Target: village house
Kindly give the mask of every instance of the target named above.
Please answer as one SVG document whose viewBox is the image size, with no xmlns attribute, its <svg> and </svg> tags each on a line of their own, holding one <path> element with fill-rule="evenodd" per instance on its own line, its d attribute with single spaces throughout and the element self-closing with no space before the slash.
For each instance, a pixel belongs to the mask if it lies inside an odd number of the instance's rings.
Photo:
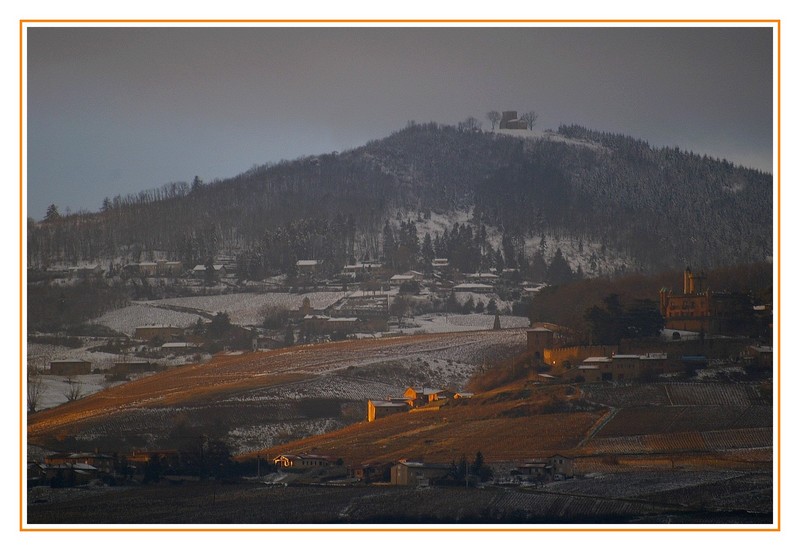
<svg viewBox="0 0 800 551">
<path fill-rule="evenodd" d="M 494 286 L 482 283 L 462 283 L 457 285 L 453 286 L 452 290 L 457 293 L 462 292 L 472 292 L 480 294 L 486 294 L 494 292 Z"/>
<path fill-rule="evenodd" d="M 770 346 L 750 346 L 745 353 L 746 361 L 755 366 L 761 369 L 770 369 L 773 365 L 773 348 Z"/>
<path fill-rule="evenodd" d="M 557 454 L 546 458 L 538 458 L 527 461 L 521 465 L 517 466 L 516 470 L 521 476 L 530 480 L 535 480 L 542 481 L 558 479 L 570 478 L 574 477 L 574 459 L 563 455 Z"/>
<path fill-rule="evenodd" d="M 98 264 L 89 265 L 73 266 L 68 268 L 69 276 L 73 279 L 88 279 L 94 277 L 98 277 L 102 275 L 102 267 Z"/>
<path fill-rule="evenodd" d="M 184 337 L 184 329 L 179 327 L 159 325 L 149 325 L 147 326 L 136 327 L 134 331 L 134 339 L 145 341 L 149 341 L 153 339 L 158 339 L 164 342 L 168 342 L 180 340 Z"/>
<path fill-rule="evenodd" d="M 397 462 L 391 469 L 391 476 L 390 480 L 392 485 L 412 486 L 427 486 L 445 478 L 451 473 L 451 466 L 447 464 L 425 463 L 418 461 L 412 461 L 403 459 Z"/>
<path fill-rule="evenodd" d="M 161 345 L 161 350 L 165 352 L 176 353 L 187 352 L 192 349 L 197 348 L 197 344 L 193 343 L 185 342 L 169 342 Z"/>
<path fill-rule="evenodd" d="M 203 279 L 206 277 L 206 265 L 198 264 L 192 269 L 192 273 L 193 277 Z M 217 277 L 222 278 L 227 277 L 227 270 L 223 264 L 215 264 L 211 266 L 213 267 L 214 273 Z"/>
<path fill-rule="evenodd" d="M 85 485 L 98 478 L 100 471 L 94 466 L 84 463 L 74 463 L 51 465 L 39 463 L 30 463 L 27 470 L 29 487 L 39 485 L 47 484 L 57 487 L 68 487 Z"/>
<path fill-rule="evenodd" d="M 402 274 L 396 274 L 390 277 L 389 282 L 390 287 L 396 287 L 413 282 L 421 283 L 424 278 L 424 274 L 416 271 L 409 271 Z"/>
<path fill-rule="evenodd" d="M 477 273 L 466 274 L 465 277 L 468 283 L 481 283 L 493 285 L 499 280 L 499 276 L 494 273 L 488 272 L 481 272 Z"/>
<path fill-rule="evenodd" d="M 301 260 L 297 260 L 295 265 L 296 267 L 298 276 L 314 276 L 320 271 L 323 260 L 306 259 Z"/>
<path fill-rule="evenodd" d="M 63 453 L 56 453 L 48 455 L 44 459 L 44 464 L 48 466 L 65 465 L 88 465 L 99 471 L 106 472 L 112 472 L 114 467 L 114 460 L 113 456 L 98 453 L 78 452 L 67 452 Z"/>
<path fill-rule="evenodd" d="M 158 273 L 158 264 L 155 262 L 140 262 L 138 265 L 139 274 L 145 277 L 155 277 Z"/>
<path fill-rule="evenodd" d="M 644 355 L 622 354 L 616 354 L 609 357 L 602 356 L 585 358 L 578 366 L 566 370 L 562 375 L 562 379 L 583 382 L 631 381 L 641 379 L 644 375 L 653 376 L 664 372 L 667 368 L 667 355 L 663 353 L 649 353 Z"/>
<path fill-rule="evenodd" d="M 361 275 L 371 274 L 375 270 L 379 269 L 383 266 L 381 262 L 364 261 L 349 265 L 345 265 L 343 269 L 343 273 L 355 277 Z"/>
<path fill-rule="evenodd" d="M 386 331 L 388 328 L 388 298 L 385 294 L 378 296 L 353 296 L 347 297 L 333 307 L 329 309 L 329 313 L 333 316 L 342 317 L 353 317 L 359 320 L 360 331 Z"/>
<path fill-rule="evenodd" d="M 273 464 L 279 468 L 289 470 L 305 470 L 317 468 L 328 467 L 337 461 L 334 458 L 327 456 L 307 454 L 283 454 L 273 458 Z"/>
<path fill-rule="evenodd" d="M 50 362 L 50 374 L 55 375 L 65 376 L 86 375 L 91 373 L 91 362 L 83 360 L 55 360 Z"/>
<path fill-rule="evenodd" d="M 183 271 L 183 263 L 179 261 L 157 261 L 157 272 L 159 275 L 176 277 L 181 275 Z"/>
<path fill-rule="evenodd" d="M 320 316 L 324 315 L 324 310 L 322 309 L 312 307 L 311 301 L 308 297 L 304 297 L 301 304 L 297 310 L 292 311 L 292 317 L 295 319 L 303 319 L 309 316 Z"/>
<path fill-rule="evenodd" d="M 381 482 L 385 480 L 385 473 L 391 469 L 391 463 L 369 463 L 359 465 L 352 469 L 352 476 L 358 480 L 366 483 Z"/>
</svg>

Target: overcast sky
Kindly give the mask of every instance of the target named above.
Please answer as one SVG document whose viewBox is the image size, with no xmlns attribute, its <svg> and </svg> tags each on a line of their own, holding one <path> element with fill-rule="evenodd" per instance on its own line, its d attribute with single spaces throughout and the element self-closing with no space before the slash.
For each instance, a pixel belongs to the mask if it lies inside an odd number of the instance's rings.
<svg viewBox="0 0 800 551">
<path fill-rule="evenodd" d="M 352 148 L 402 128 L 407 121 L 452 123 L 473 115 L 489 127 L 485 114 L 490 110 L 537 110 L 540 130 L 574 122 L 598 130 L 625 133 L 657 145 L 675 146 L 772 172 L 773 96 L 772 28 L 362 28 L 151 28 L 27 28 L 27 179 L 28 215 L 40 220 L 51 202 L 61 210 L 98 209 L 104 199 L 199 176 L 205 181 L 233 176 L 257 164 Z"/>
</svg>

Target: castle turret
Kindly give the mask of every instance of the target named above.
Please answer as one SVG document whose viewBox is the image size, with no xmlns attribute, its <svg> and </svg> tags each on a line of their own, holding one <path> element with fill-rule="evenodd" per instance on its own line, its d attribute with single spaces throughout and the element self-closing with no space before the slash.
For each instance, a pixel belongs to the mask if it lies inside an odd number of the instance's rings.
<svg viewBox="0 0 800 551">
<path fill-rule="evenodd" d="M 693 286 L 692 277 L 692 273 L 691 269 L 688 265 L 684 273 L 684 277 L 683 294 L 688 295 L 693 293 L 692 286 Z"/>
</svg>

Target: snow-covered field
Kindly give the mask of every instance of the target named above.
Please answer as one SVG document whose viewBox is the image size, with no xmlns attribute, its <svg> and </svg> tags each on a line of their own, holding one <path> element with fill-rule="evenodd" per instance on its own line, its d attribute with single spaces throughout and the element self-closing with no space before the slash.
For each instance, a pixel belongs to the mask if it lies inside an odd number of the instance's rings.
<svg viewBox="0 0 800 551">
<path fill-rule="evenodd" d="M 38 410 L 50 408 L 67 402 L 71 384 L 77 385 L 81 396 L 88 396 L 106 388 L 120 384 L 125 381 L 106 382 L 104 371 L 109 370 L 115 362 L 125 359 L 122 355 L 92 351 L 88 349 L 104 342 L 107 339 L 86 339 L 83 346 L 79 348 L 70 348 L 61 346 L 32 343 L 27 343 L 27 356 L 29 364 L 44 373 L 41 378 L 41 393 L 37 405 Z M 71 377 L 73 384 L 69 381 L 67 376 L 50 375 L 46 373 L 52 360 L 81 360 L 90 362 L 92 371 L 102 372 L 85 375 L 78 375 Z M 158 360 L 160 365 L 181 365 L 188 362 L 185 356 L 176 356 L 171 358 Z M 134 379 L 146 374 L 140 374 L 129 377 Z"/>
<path fill-rule="evenodd" d="M 164 446 L 172 429 L 180 419 L 200 430 L 223 434 L 233 450 L 237 453 L 268 447 L 277 440 L 283 441 L 329 431 L 364 418 L 367 399 L 384 399 L 388 396 L 400 396 L 409 385 L 464 390 L 469 379 L 483 365 L 521 352 L 525 346 L 525 330 L 512 329 L 500 331 L 468 331 L 444 335 L 424 335 L 376 340 L 374 344 L 358 341 L 348 341 L 318 346 L 299 346 L 275 352 L 243 355 L 241 364 L 228 364 L 217 358 L 219 368 L 210 370 L 197 381 L 217 378 L 219 384 L 224 385 L 235 379 L 255 382 L 237 391 L 193 402 L 165 403 L 155 394 L 145 402 L 137 399 L 80 429 L 75 436 L 89 447 L 110 439 L 145 441 L 152 446 Z M 49 387 L 40 409 L 66 400 L 67 378 L 47 376 Z M 87 393 L 99 390 L 105 385 L 101 375 L 77 377 Z M 304 380 L 270 383 L 267 375 L 282 376 L 289 373 L 302 374 Z M 176 384 L 189 383 L 183 380 L 162 381 L 161 388 L 166 392 Z M 490 316 L 471 315 L 464 319 L 494 319 Z"/>
<path fill-rule="evenodd" d="M 278 293 L 244 293 L 175 298 L 140 302 L 127 307 L 109 312 L 92 321 L 128 335 L 133 335 L 135 328 L 148 325 L 169 325 L 179 327 L 187 327 L 195 323 L 200 314 L 214 315 L 219 312 L 228 312 L 232 323 L 247 326 L 258 325 L 263 322 L 266 311 L 270 309 L 293 310 L 301 306 L 304 298 L 309 298 L 312 308 L 324 309 L 346 295 L 342 292 L 316 292 L 304 294 Z M 170 308 L 175 308 L 187 311 L 177 311 Z"/>
<path fill-rule="evenodd" d="M 264 312 L 269 309 L 297 310 L 302 304 L 304 299 L 308 298 L 312 308 L 321 310 L 326 308 L 345 296 L 346 292 L 313 292 L 304 294 L 284 293 L 248 293 L 174 298 L 147 302 L 146 304 L 158 307 L 170 306 L 184 308 L 206 312 L 212 314 L 219 312 L 227 312 L 230 316 L 232 323 L 240 325 L 258 325 L 262 323 L 264 318 Z"/>
<path fill-rule="evenodd" d="M 412 327 L 405 327 L 399 331 L 410 334 L 419 332 L 430 333 L 483 330 L 492 329 L 494 324 L 494 316 L 485 314 L 433 314 L 406 319 L 405 325 L 412 325 Z M 529 326 L 529 320 L 525 317 L 505 315 L 500 315 L 501 328 L 523 328 Z"/>
<path fill-rule="evenodd" d="M 106 326 L 113 330 L 130 336 L 134 334 L 135 328 L 148 325 L 160 325 L 180 327 L 187 327 L 196 322 L 198 315 L 169 310 L 146 304 L 135 304 L 124 308 L 111 311 L 91 321 L 94 323 Z"/>
</svg>

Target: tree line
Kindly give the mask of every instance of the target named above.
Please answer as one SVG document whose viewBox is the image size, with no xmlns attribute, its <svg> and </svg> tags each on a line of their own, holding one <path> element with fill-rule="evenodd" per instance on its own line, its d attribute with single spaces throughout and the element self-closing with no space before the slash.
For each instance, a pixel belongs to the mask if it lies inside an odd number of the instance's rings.
<svg viewBox="0 0 800 551">
<path fill-rule="evenodd" d="M 395 244 L 386 239 L 385 222 L 391 212 L 443 213 L 473 209 L 475 230 L 489 224 L 503 233 L 502 256 L 505 267 L 520 266 L 520 242 L 535 235 L 568 236 L 583 242 L 595 242 L 635 259 L 637 269 L 653 271 L 691 264 L 711 267 L 760 260 L 772 254 L 772 175 L 673 148 L 653 148 L 646 142 L 621 135 L 596 132 L 577 126 L 562 126 L 547 139 L 531 140 L 434 123 L 410 123 L 406 128 L 353 150 L 257 166 L 231 179 L 204 183 L 199 178 L 126 197 L 107 198 L 98 213 L 60 214 L 54 204 L 43 221 L 27 220 L 28 264 L 33 266 L 121 257 L 132 261 L 147 260 L 148 252 L 158 250 L 191 266 L 223 252 L 236 252 L 254 278 L 273 269 L 288 270 L 293 258 L 324 256 L 340 264 L 352 258 L 384 258 L 401 267 L 410 244 L 401 227 L 394 226 Z M 465 249 L 446 247 L 448 257 L 467 257 L 463 264 L 486 265 L 487 248 L 481 248 L 479 261 L 472 244 Z M 421 235 L 418 254 L 429 255 L 435 243 L 427 248 Z"/>
</svg>

